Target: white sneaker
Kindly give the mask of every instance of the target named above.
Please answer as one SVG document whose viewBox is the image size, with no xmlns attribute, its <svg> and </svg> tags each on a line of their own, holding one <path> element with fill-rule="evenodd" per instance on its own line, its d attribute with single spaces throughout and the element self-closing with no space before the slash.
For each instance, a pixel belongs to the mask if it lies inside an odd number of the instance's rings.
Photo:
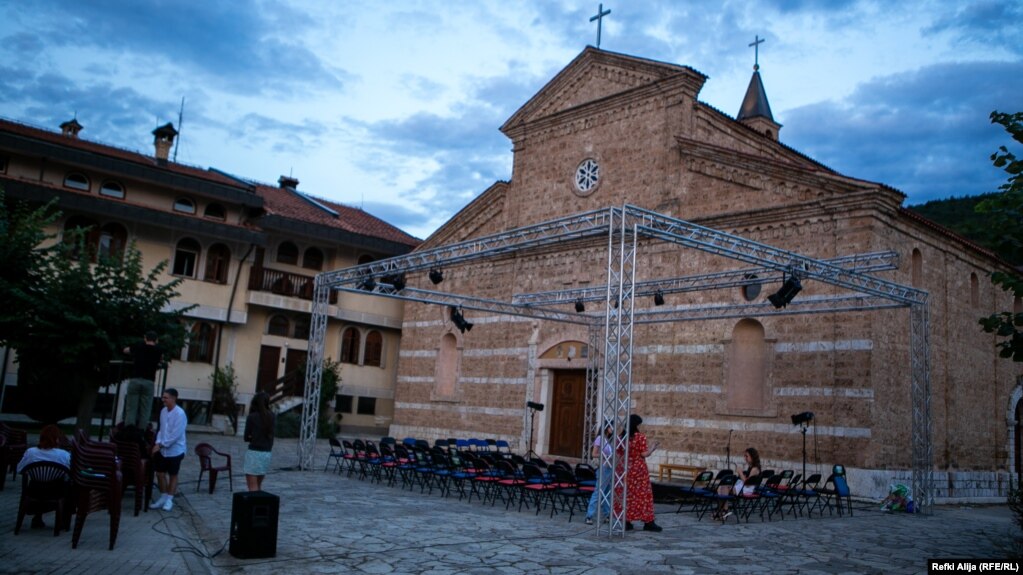
<svg viewBox="0 0 1023 575">
<path fill-rule="evenodd" d="M 150 504 L 149 509 L 158 509 L 163 507 L 167 500 L 167 494 L 161 494 L 158 499 L 154 502 Z"/>
<path fill-rule="evenodd" d="M 173 507 L 173 499 L 168 497 L 163 505 L 162 509 L 165 511 L 171 511 Z"/>
</svg>

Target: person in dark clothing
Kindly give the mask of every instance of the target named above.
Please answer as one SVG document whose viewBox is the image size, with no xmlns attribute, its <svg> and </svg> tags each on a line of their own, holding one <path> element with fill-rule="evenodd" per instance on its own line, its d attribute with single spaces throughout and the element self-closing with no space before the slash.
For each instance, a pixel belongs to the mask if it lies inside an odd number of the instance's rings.
<svg viewBox="0 0 1023 575">
<path fill-rule="evenodd" d="M 157 334 L 152 331 L 147 331 L 144 336 L 144 341 L 124 348 L 123 352 L 131 356 L 132 366 L 131 373 L 125 397 L 125 407 L 123 420 L 126 424 L 133 425 L 140 429 L 145 429 L 151 420 L 156 373 L 163 358 L 163 349 L 158 345 Z"/>
<path fill-rule="evenodd" d="M 268 394 L 264 392 L 258 392 L 252 399 L 246 422 L 244 438 L 249 444 L 244 459 L 244 472 L 246 476 L 246 483 L 249 491 L 261 491 L 263 480 L 269 469 L 274 438 L 275 416 L 270 407 Z"/>
</svg>

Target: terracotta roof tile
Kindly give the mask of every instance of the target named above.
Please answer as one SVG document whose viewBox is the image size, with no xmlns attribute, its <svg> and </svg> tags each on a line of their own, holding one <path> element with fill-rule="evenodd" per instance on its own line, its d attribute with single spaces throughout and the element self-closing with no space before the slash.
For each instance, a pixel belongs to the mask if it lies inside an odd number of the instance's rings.
<svg viewBox="0 0 1023 575">
<path fill-rule="evenodd" d="M 216 172 L 193 166 L 168 161 L 165 165 L 158 163 L 155 157 L 128 150 L 75 137 L 68 137 L 60 133 L 1 118 L 0 119 L 0 131 L 32 138 L 71 148 L 128 161 L 184 175 L 190 176 L 233 187 L 244 188 L 239 181 Z"/>
<path fill-rule="evenodd" d="M 261 184 L 256 184 L 256 191 L 264 200 L 264 209 L 267 213 L 311 223 L 339 229 L 349 232 L 386 240 L 414 247 L 421 243 L 421 240 L 378 218 L 362 210 L 320 198 L 316 198 L 293 190 Z M 316 205 L 316 202 L 337 213 L 337 216 Z"/>
</svg>

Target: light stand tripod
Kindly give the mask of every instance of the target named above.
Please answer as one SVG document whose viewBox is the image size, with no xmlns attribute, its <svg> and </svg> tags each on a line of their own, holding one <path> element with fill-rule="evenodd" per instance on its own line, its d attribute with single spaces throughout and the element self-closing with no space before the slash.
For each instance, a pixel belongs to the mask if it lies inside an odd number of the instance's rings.
<svg viewBox="0 0 1023 575">
<path fill-rule="evenodd" d="M 542 411 L 544 408 L 544 404 L 528 401 L 527 406 L 530 410 L 530 415 L 529 448 L 524 457 L 528 460 L 535 458 L 539 459 L 538 454 L 533 450 L 534 442 L 535 416 L 537 411 Z"/>
<path fill-rule="evenodd" d="M 731 439 L 733 430 L 729 429 L 728 441 L 726 447 L 726 464 L 725 469 L 731 470 L 730 457 L 730 453 Z"/>
<path fill-rule="evenodd" d="M 800 424 L 801 425 L 802 443 L 802 480 L 805 482 L 807 478 L 806 473 L 806 462 L 807 458 L 806 443 L 806 435 L 809 423 L 808 421 L 805 421 Z"/>
</svg>

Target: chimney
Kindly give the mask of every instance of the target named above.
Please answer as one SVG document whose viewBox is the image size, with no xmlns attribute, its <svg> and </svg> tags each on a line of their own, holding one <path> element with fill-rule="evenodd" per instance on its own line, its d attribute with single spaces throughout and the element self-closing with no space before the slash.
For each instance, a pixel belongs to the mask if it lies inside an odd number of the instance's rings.
<svg viewBox="0 0 1023 575">
<path fill-rule="evenodd" d="M 280 188 L 295 190 L 299 183 L 299 179 L 289 176 L 281 175 L 278 181 Z"/>
<path fill-rule="evenodd" d="M 75 118 L 69 121 L 66 121 L 60 124 L 63 136 L 78 139 L 78 133 L 84 128 Z"/>
<path fill-rule="evenodd" d="M 152 133 L 154 135 L 155 155 L 158 163 L 162 165 L 167 163 L 169 156 L 170 150 L 173 144 L 174 140 L 178 133 L 170 122 L 155 129 Z"/>
</svg>

